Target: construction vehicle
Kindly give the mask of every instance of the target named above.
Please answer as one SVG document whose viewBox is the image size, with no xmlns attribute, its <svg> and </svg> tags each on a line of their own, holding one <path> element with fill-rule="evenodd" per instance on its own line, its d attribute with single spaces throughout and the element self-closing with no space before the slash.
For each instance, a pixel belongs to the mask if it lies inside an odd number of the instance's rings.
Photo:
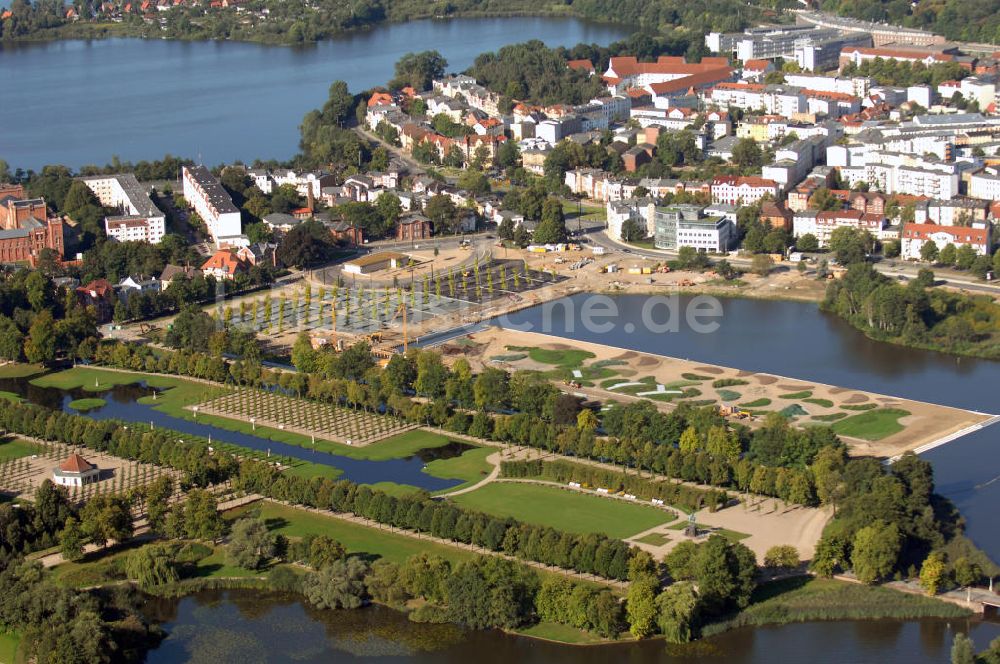
<svg viewBox="0 0 1000 664">
<path fill-rule="evenodd" d="M 383 336 L 381 332 L 374 332 L 368 335 L 367 335 L 366 339 L 370 344 L 374 344 L 381 343 Z"/>
</svg>

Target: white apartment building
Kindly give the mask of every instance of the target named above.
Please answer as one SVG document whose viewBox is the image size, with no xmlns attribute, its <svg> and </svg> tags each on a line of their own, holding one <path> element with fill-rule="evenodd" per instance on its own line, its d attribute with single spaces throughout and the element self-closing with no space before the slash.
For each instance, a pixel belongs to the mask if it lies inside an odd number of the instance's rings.
<svg viewBox="0 0 1000 664">
<path fill-rule="evenodd" d="M 810 234 L 816 237 L 821 246 L 827 246 L 833 232 L 836 228 L 845 227 L 855 228 L 868 231 L 875 237 L 880 239 L 884 237 L 883 232 L 887 226 L 887 222 L 884 216 L 875 214 L 865 213 L 853 210 L 827 211 L 804 210 L 795 213 L 793 217 L 793 236 L 798 238 L 806 234 Z"/>
<path fill-rule="evenodd" d="M 311 194 L 315 200 L 321 199 L 322 187 L 335 185 L 335 179 L 332 175 L 320 172 L 308 172 L 299 174 L 292 170 L 270 171 L 259 169 L 253 169 L 248 172 L 255 184 L 263 193 L 270 195 L 275 189 L 284 185 L 293 185 L 300 196 L 306 197 Z"/>
<path fill-rule="evenodd" d="M 873 83 L 872 79 L 865 77 L 856 77 L 848 78 L 832 77 L 804 74 L 785 74 L 784 78 L 787 85 L 817 91 L 838 93 L 860 97 L 866 96 Z"/>
<path fill-rule="evenodd" d="M 995 201 L 1000 200 L 1000 170 L 994 167 L 990 167 L 971 175 L 969 181 L 969 195 L 974 198 L 990 201 Z"/>
<path fill-rule="evenodd" d="M 245 237 L 241 238 L 242 228 L 241 213 L 221 184 L 204 166 L 183 167 L 182 176 L 184 197 L 204 221 L 212 238 L 220 248 L 224 244 L 241 246 L 246 243 Z"/>
<path fill-rule="evenodd" d="M 932 240 L 939 250 L 948 244 L 952 244 L 957 248 L 963 245 L 969 245 L 976 251 L 977 255 L 988 255 L 991 243 L 988 224 L 975 224 L 971 227 L 943 226 L 932 224 L 905 224 L 901 234 L 901 257 L 917 260 L 921 258 L 921 250 L 924 244 Z"/>
<path fill-rule="evenodd" d="M 876 150 L 868 152 L 856 165 L 854 158 L 850 159 L 851 165 L 839 167 L 841 178 L 851 186 L 864 181 L 874 189 L 886 194 L 905 194 L 945 200 L 953 198 L 959 194 L 959 184 L 962 165 L 954 162 L 946 162 L 933 157 L 924 157 L 917 154 Z M 828 163 L 835 165 L 842 163 L 844 154 L 830 148 L 828 152 Z M 831 160 L 831 151 L 839 157 Z"/>
<path fill-rule="evenodd" d="M 142 241 L 157 244 L 165 234 L 165 215 L 153 202 L 147 190 L 143 188 L 133 174 L 116 174 L 118 175 L 84 177 L 82 180 L 104 207 L 117 208 L 122 214 L 105 217 L 105 229 L 107 236 L 121 242 L 128 241 Z"/>
<path fill-rule="evenodd" d="M 622 230 L 624 223 L 630 219 L 635 220 L 645 228 L 647 236 L 653 237 L 655 230 L 654 218 L 655 214 L 655 201 L 649 197 L 644 198 L 632 198 L 619 201 L 608 201 L 606 206 L 607 210 L 607 235 L 615 241 L 622 241 Z"/>
<path fill-rule="evenodd" d="M 717 203 L 751 205 L 759 201 L 768 194 L 777 199 L 780 189 L 779 183 L 769 179 L 758 177 L 719 176 L 713 179 L 711 186 L 711 199 L 713 203 Z"/>
<path fill-rule="evenodd" d="M 807 100 L 800 88 L 786 88 L 781 86 L 746 83 L 719 83 L 706 94 L 706 101 L 723 108 L 738 108 L 752 112 L 761 112 L 788 118 L 807 111 Z"/>
</svg>

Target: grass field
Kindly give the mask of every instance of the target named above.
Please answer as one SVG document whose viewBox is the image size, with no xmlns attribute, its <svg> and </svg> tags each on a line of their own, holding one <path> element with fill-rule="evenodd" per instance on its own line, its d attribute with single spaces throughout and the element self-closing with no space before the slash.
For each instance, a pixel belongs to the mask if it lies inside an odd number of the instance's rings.
<svg viewBox="0 0 1000 664">
<path fill-rule="evenodd" d="M 486 461 L 487 457 L 496 452 L 496 448 L 478 447 L 474 449 L 468 450 L 458 457 L 434 460 L 426 465 L 425 472 L 435 477 L 450 479 L 460 479 L 464 482 L 457 486 L 444 490 L 451 491 L 474 484 L 489 474 L 493 466 Z"/>
<path fill-rule="evenodd" d="M 23 363 L 10 363 L 0 367 L 0 378 L 17 378 L 30 376 L 42 373 L 46 370 L 44 365 Z"/>
<path fill-rule="evenodd" d="M 108 402 L 101 398 L 82 398 L 71 401 L 68 405 L 71 409 L 82 412 L 84 412 L 102 407 Z"/>
<path fill-rule="evenodd" d="M 37 444 L 22 440 L 16 439 L 11 440 L 0 440 L 0 462 L 32 455 L 39 452 L 40 448 Z"/>
<path fill-rule="evenodd" d="M 509 516 L 526 522 L 577 533 L 597 532 L 616 538 L 624 538 L 674 520 L 667 512 L 655 508 L 566 490 L 557 487 L 526 483 L 494 482 L 472 492 L 456 496 L 452 500 L 465 507 L 501 517 Z"/>
<path fill-rule="evenodd" d="M 23 401 L 23 398 L 15 393 L 7 391 L 0 391 L 0 399 L 8 401 L 17 403 Z"/>
<path fill-rule="evenodd" d="M 883 408 L 860 413 L 841 420 L 833 424 L 834 431 L 839 434 L 871 441 L 877 441 L 900 432 L 905 428 L 897 421 L 903 417 L 910 415 L 909 411 L 893 408 Z"/>
<path fill-rule="evenodd" d="M 558 623 L 546 622 L 540 622 L 527 628 L 516 630 L 517 634 L 563 643 L 581 645 L 609 642 L 599 636 L 571 626 Z"/>
<path fill-rule="evenodd" d="M 732 619 L 706 626 L 703 630 L 703 636 L 710 636 L 729 629 L 751 625 L 782 624 L 819 620 L 859 620 L 875 618 L 913 619 L 927 617 L 960 617 L 969 615 L 968 611 L 961 607 L 925 596 L 908 594 L 889 589 L 820 578 L 797 577 L 761 585 L 755 590 L 749 607 Z"/>
<path fill-rule="evenodd" d="M 300 509 L 263 501 L 259 506 L 254 505 L 230 512 L 227 516 L 233 517 L 260 509 L 260 516 L 266 520 L 270 529 L 289 537 L 302 537 L 308 534 L 324 534 L 340 542 L 349 553 L 366 554 L 373 558 L 383 558 L 395 562 L 402 562 L 411 556 L 423 552 L 435 554 L 454 562 L 458 562 L 476 557 L 474 553 L 456 548 L 392 533 L 384 530 L 364 526 Z"/>
<path fill-rule="evenodd" d="M 648 544 L 655 546 L 661 546 L 665 544 L 669 541 L 669 537 L 659 532 L 653 532 L 632 541 Z"/>
<path fill-rule="evenodd" d="M 0 632 L 0 664 L 15 664 L 18 646 L 20 642 L 20 636 L 15 632 Z"/>
</svg>

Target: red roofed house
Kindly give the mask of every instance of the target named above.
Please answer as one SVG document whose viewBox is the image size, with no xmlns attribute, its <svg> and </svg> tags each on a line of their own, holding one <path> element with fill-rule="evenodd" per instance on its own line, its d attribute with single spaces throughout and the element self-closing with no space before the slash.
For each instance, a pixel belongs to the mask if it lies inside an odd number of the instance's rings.
<svg viewBox="0 0 1000 664">
<path fill-rule="evenodd" d="M 770 60 L 756 59 L 745 61 L 743 67 L 741 77 L 745 80 L 762 81 L 768 73 L 775 71 L 775 66 Z"/>
<path fill-rule="evenodd" d="M 985 224 L 976 224 L 972 227 L 952 226 L 943 226 L 932 224 L 905 224 L 901 236 L 901 256 L 910 259 L 921 259 L 921 248 L 928 242 L 933 241 L 940 250 L 948 244 L 952 244 L 957 248 L 968 244 L 976 251 L 977 255 L 987 255 L 991 245 L 989 226 Z"/>
<path fill-rule="evenodd" d="M 590 74 L 595 74 L 595 68 L 592 62 L 586 59 L 580 59 L 578 60 L 571 60 L 567 62 L 567 66 L 571 69 L 579 71 L 583 71 Z"/>
<path fill-rule="evenodd" d="M 684 93 L 693 88 L 697 89 L 731 79 L 733 72 L 726 58 L 714 57 L 706 57 L 699 63 L 687 63 L 684 57 L 660 56 L 656 62 L 639 62 L 635 56 L 611 57 L 604 79 L 612 93 L 620 94 L 632 87 L 644 88 L 656 95 L 665 95 L 671 93 Z"/>
<path fill-rule="evenodd" d="M 391 94 L 382 92 L 374 92 L 367 102 L 368 107 L 379 105 L 392 105 L 394 101 Z"/>
<path fill-rule="evenodd" d="M 718 176 L 713 179 L 711 186 L 711 198 L 713 203 L 752 205 L 769 194 L 776 199 L 781 185 L 773 180 L 757 177 Z"/>
<path fill-rule="evenodd" d="M 234 279 L 237 274 L 246 272 L 249 268 L 248 264 L 242 259 L 238 255 L 235 250 L 227 249 L 220 249 L 213 254 L 200 268 L 205 276 L 212 276 L 217 279 L 226 280 Z"/>
<path fill-rule="evenodd" d="M 116 298 L 113 285 L 105 279 L 96 279 L 87 284 L 76 289 L 76 294 L 79 302 L 85 307 L 94 307 L 97 321 L 101 323 L 106 322 L 111 319 Z"/>
<path fill-rule="evenodd" d="M 79 455 L 74 453 L 67 458 L 59 467 L 53 470 L 52 479 L 55 484 L 62 486 L 78 487 L 99 481 L 100 471 L 97 466 L 92 464 Z"/>
<path fill-rule="evenodd" d="M 761 221 L 769 225 L 773 228 L 780 228 L 790 232 L 792 228 L 793 215 L 783 204 L 770 201 L 764 201 L 761 207 L 760 217 Z"/>
</svg>

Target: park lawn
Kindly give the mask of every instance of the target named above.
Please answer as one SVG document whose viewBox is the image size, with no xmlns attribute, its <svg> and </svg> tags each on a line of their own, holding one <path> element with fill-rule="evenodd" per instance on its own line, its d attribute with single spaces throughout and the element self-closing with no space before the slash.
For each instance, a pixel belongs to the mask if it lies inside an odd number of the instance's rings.
<svg viewBox="0 0 1000 664">
<path fill-rule="evenodd" d="M 709 530 L 711 534 L 717 534 L 727 538 L 731 541 L 736 542 L 749 538 L 751 534 L 710 526 L 698 526 L 700 531 Z M 688 524 L 686 520 L 668 526 L 668 530 L 684 530 Z"/>
<path fill-rule="evenodd" d="M 598 635 L 563 624 L 543 621 L 529 627 L 516 630 L 517 634 L 561 643 L 581 645 L 609 642 Z"/>
<path fill-rule="evenodd" d="M 23 398 L 19 395 L 15 393 L 7 391 L 0 391 L 0 399 L 16 403 L 23 401 Z"/>
<path fill-rule="evenodd" d="M 653 532 L 631 541 L 648 544 L 655 546 L 661 546 L 665 544 L 669 541 L 669 537 L 663 533 Z"/>
<path fill-rule="evenodd" d="M 339 478 L 344 472 L 340 469 L 332 466 L 307 462 L 301 462 L 295 461 L 292 466 L 283 472 L 290 476 L 301 477 L 310 479 L 318 477 L 334 480 Z"/>
<path fill-rule="evenodd" d="M 500 517 L 512 517 L 525 522 L 576 533 L 602 533 L 610 537 L 623 539 L 673 520 L 670 514 L 655 508 L 568 490 L 555 486 L 507 482 L 493 482 L 471 492 L 450 499 L 464 507 Z"/>
<path fill-rule="evenodd" d="M 349 553 L 366 554 L 376 558 L 384 558 L 393 562 L 401 563 L 411 556 L 424 552 L 440 556 L 454 563 L 472 559 L 477 555 L 471 551 L 397 534 L 375 527 L 368 527 L 336 518 L 289 506 L 264 501 L 259 504 L 259 515 L 267 521 L 270 529 L 289 537 L 301 538 L 308 534 L 326 535 L 340 542 Z M 256 511 L 257 505 L 231 511 L 229 515 L 245 513 L 251 510 Z"/>
<path fill-rule="evenodd" d="M 45 367 L 39 364 L 21 363 L 9 363 L 4 365 L 0 366 L 0 378 L 18 378 L 32 376 L 46 371 Z"/>
<path fill-rule="evenodd" d="M 69 408 L 80 412 L 84 412 L 103 407 L 107 402 L 101 398 L 80 398 L 72 401 L 68 404 Z"/>
<path fill-rule="evenodd" d="M 905 428 L 898 420 L 903 417 L 910 415 L 910 411 L 894 408 L 882 408 L 863 412 L 838 421 L 833 424 L 833 430 L 838 434 L 870 441 L 877 441 L 900 432 Z"/>
<path fill-rule="evenodd" d="M 797 400 L 807 399 L 813 395 L 811 389 L 802 391 L 778 395 L 780 399 Z"/>
<path fill-rule="evenodd" d="M 0 664 L 15 664 L 17 656 L 17 651 L 21 638 L 18 632 L 0 632 Z"/>
<path fill-rule="evenodd" d="M 705 626 L 702 633 L 707 637 L 729 629 L 746 626 L 824 620 L 858 620 L 880 618 L 911 619 L 935 617 L 959 617 L 971 615 L 969 611 L 959 606 L 926 596 L 903 593 L 892 589 L 821 578 L 812 578 L 802 576 L 763 584 L 754 591 L 749 607 L 731 619 Z"/>
<path fill-rule="evenodd" d="M 543 349 L 538 347 L 506 346 L 507 350 L 513 351 L 526 352 L 533 361 L 543 364 L 549 364 L 567 368 L 579 368 L 584 360 L 596 357 L 592 352 L 579 349 Z"/>
<path fill-rule="evenodd" d="M 493 467 L 486 459 L 498 450 L 484 446 L 465 451 L 462 455 L 448 459 L 437 459 L 426 464 L 424 471 L 431 476 L 448 479 L 461 479 L 464 483 L 444 491 L 452 491 L 474 484 L 485 478 L 491 471 Z"/>
<path fill-rule="evenodd" d="M 37 444 L 23 440 L 17 439 L 5 440 L 0 441 L 0 462 L 29 456 L 40 452 L 41 448 Z"/>
<path fill-rule="evenodd" d="M 446 436 L 421 429 L 415 429 L 360 447 L 339 445 L 336 453 L 353 458 L 380 461 L 384 460 L 408 457 L 423 449 L 442 447 L 453 441 Z"/>
</svg>

